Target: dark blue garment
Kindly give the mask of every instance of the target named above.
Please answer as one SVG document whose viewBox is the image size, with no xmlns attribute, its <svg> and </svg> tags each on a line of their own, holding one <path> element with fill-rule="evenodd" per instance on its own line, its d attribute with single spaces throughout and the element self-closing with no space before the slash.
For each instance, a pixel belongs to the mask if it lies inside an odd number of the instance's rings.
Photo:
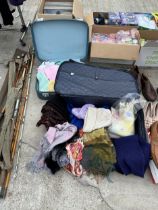
<svg viewBox="0 0 158 210">
<path fill-rule="evenodd" d="M 10 0 L 10 4 L 14 6 L 18 6 L 22 5 L 25 0 Z"/>
<path fill-rule="evenodd" d="M 82 129 L 83 128 L 84 120 L 80 119 L 79 119 L 75 116 L 72 114 L 72 109 L 75 107 L 71 104 L 67 104 L 67 108 L 69 116 L 70 122 L 71 124 L 75 125 L 78 129 Z"/>
<path fill-rule="evenodd" d="M 72 104 L 67 104 L 67 109 L 69 114 L 70 122 L 71 124 L 75 125 L 78 129 L 82 129 L 84 124 L 84 120 L 80 119 L 79 119 L 74 115 L 72 113 L 72 109 L 77 107 Z M 101 108 L 110 109 L 110 106 L 109 105 L 105 105 Z"/>
<path fill-rule="evenodd" d="M 150 144 L 146 143 L 143 138 L 140 137 L 136 135 L 132 135 L 134 136 L 129 136 L 113 140 L 116 152 L 117 162 L 115 165 L 117 171 L 122 173 L 126 175 L 130 174 L 134 174 L 141 177 L 144 177 L 145 172 L 149 164 L 150 158 Z"/>
</svg>

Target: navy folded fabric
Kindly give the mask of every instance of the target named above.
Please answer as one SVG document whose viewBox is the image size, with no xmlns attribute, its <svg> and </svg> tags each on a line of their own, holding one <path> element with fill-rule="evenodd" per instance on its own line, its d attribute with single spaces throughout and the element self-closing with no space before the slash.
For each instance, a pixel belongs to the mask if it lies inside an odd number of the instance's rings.
<svg viewBox="0 0 158 210">
<path fill-rule="evenodd" d="M 10 4 L 14 6 L 18 6 L 22 5 L 25 0 L 10 0 Z"/>
<path fill-rule="evenodd" d="M 150 158 L 150 144 L 146 143 L 143 138 L 140 137 L 136 135 L 132 135 L 134 136 L 129 136 L 118 139 L 113 140 L 114 145 L 116 150 L 116 154 L 117 162 L 115 165 L 117 171 L 122 173 L 126 175 L 131 174 L 138 175 L 136 176 L 144 177 L 145 172 L 149 164 Z"/>
</svg>

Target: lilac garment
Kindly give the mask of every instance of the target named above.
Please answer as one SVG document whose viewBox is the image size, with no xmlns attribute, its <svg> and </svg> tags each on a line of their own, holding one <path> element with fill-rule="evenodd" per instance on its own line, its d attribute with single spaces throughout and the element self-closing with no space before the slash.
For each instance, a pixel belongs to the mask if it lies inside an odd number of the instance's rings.
<svg viewBox="0 0 158 210">
<path fill-rule="evenodd" d="M 55 81 L 56 77 L 59 67 L 60 66 L 56 65 L 52 62 L 45 62 L 43 63 L 39 66 L 37 70 L 39 71 L 37 72 L 41 72 L 45 74 L 48 79 L 48 80 L 52 80 Z"/>
<path fill-rule="evenodd" d="M 73 105 L 71 104 L 67 104 L 67 108 L 69 116 L 70 122 L 71 124 L 75 125 L 78 129 L 82 129 L 83 128 L 84 120 L 80 119 L 79 119 L 75 116 L 72 114 Z"/>
<path fill-rule="evenodd" d="M 45 137 L 47 141 L 50 145 L 51 144 L 53 139 L 55 139 L 56 132 L 56 128 L 54 127 L 50 127 L 46 134 L 45 133 L 44 139 Z"/>
<path fill-rule="evenodd" d="M 67 141 L 73 137 L 77 131 L 77 127 L 73 125 L 68 123 L 67 121 L 66 123 L 65 123 L 61 125 L 59 124 L 55 126 L 56 131 L 55 136 L 54 138 L 54 130 L 52 133 L 52 137 L 48 150 L 48 152 L 52 150 L 54 147 Z M 48 143 L 47 137 L 46 140 Z M 49 130 L 51 128 L 50 126 Z"/>
<path fill-rule="evenodd" d="M 52 151 L 54 147 L 58 145 L 68 141 L 69 140 L 75 135 L 77 131 L 77 127 L 67 122 L 61 125 L 59 124 L 54 127 L 50 127 L 46 134 L 44 136 L 43 140 L 42 140 L 40 149 L 36 155 L 35 156 L 32 162 L 30 163 L 28 168 L 35 172 L 39 170 L 40 169 L 44 168 L 44 161 L 50 151 Z"/>
<path fill-rule="evenodd" d="M 87 104 L 85 105 L 80 108 L 73 108 L 72 111 L 73 116 L 74 115 L 79 119 L 83 119 L 84 120 L 89 107 L 96 107 L 92 104 Z"/>
<path fill-rule="evenodd" d="M 25 0 L 10 0 L 10 4 L 14 6 L 18 6 L 22 5 Z"/>
</svg>

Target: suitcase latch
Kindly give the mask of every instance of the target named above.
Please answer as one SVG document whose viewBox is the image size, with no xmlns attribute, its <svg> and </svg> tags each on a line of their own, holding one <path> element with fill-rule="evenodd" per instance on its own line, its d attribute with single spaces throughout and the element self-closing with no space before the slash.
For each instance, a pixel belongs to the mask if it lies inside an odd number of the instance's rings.
<svg viewBox="0 0 158 210">
<path fill-rule="evenodd" d="M 99 79 L 97 75 L 97 71 L 95 74 L 95 80 L 98 80 Z"/>
</svg>

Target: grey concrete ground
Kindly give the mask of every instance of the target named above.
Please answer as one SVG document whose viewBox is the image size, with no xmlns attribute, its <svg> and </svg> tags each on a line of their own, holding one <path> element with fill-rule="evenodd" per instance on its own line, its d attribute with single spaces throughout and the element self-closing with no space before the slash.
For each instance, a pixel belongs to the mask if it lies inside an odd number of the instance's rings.
<svg viewBox="0 0 158 210">
<path fill-rule="evenodd" d="M 9 187 L 7 198 L 3 201 L 0 201 L 0 210 L 12 210 L 16 209 L 23 210 L 102 210 L 108 210 L 112 209 L 119 210 L 146 210 L 150 209 L 154 210 L 158 210 L 158 187 L 152 183 L 150 174 L 148 170 L 144 179 L 133 176 L 124 176 L 114 172 L 111 177 L 113 182 L 108 182 L 106 178 L 101 179 L 97 184 L 96 180 L 92 177 L 87 177 L 83 180 L 78 180 L 62 170 L 53 176 L 47 171 L 34 175 L 27 171 L 25 166 L 31 159 L 42 137 L 45 131 L 43 127 L 37 128 L 35 126 L 40 117 L 40 111 L 44 102 L 38 99 L 35 92 L 35 77 L 37 62 L 36 60 L 32 77 L 31 88 L 27 112 L 24 135 L 18 171 L 16 179 L 14 177 L 14 170 Z M 117 11 L 152 11 L 158 8 L 158 4 L 157 0 L 138 1 L 114 0 L 106 1 L 108 0 L 84 0 L 84 4 L 85 12 L 94 11 L 102 11 L 106 10 Z M 20 46 L 18 42 L 20 34 L 17 29 L 14 31 L 0 31 L 0 88 L 6 72 L 5 64 L 9 61 L 13 54 L 16 47 Z M 37 8 L 39 1 L 27 0 L 24 6 L 24 16 L 26 20 L 32 19 Z M 158 71 L 145 71 L 155 86 L 158 87 Z M 12 28 L 20 29 L 20 23 L 19 18 L 16 17 L 15 24 Z M 27 39 L 27 43 L 31 42 L 30 35 L 28 34 Z"/>
</svg>

